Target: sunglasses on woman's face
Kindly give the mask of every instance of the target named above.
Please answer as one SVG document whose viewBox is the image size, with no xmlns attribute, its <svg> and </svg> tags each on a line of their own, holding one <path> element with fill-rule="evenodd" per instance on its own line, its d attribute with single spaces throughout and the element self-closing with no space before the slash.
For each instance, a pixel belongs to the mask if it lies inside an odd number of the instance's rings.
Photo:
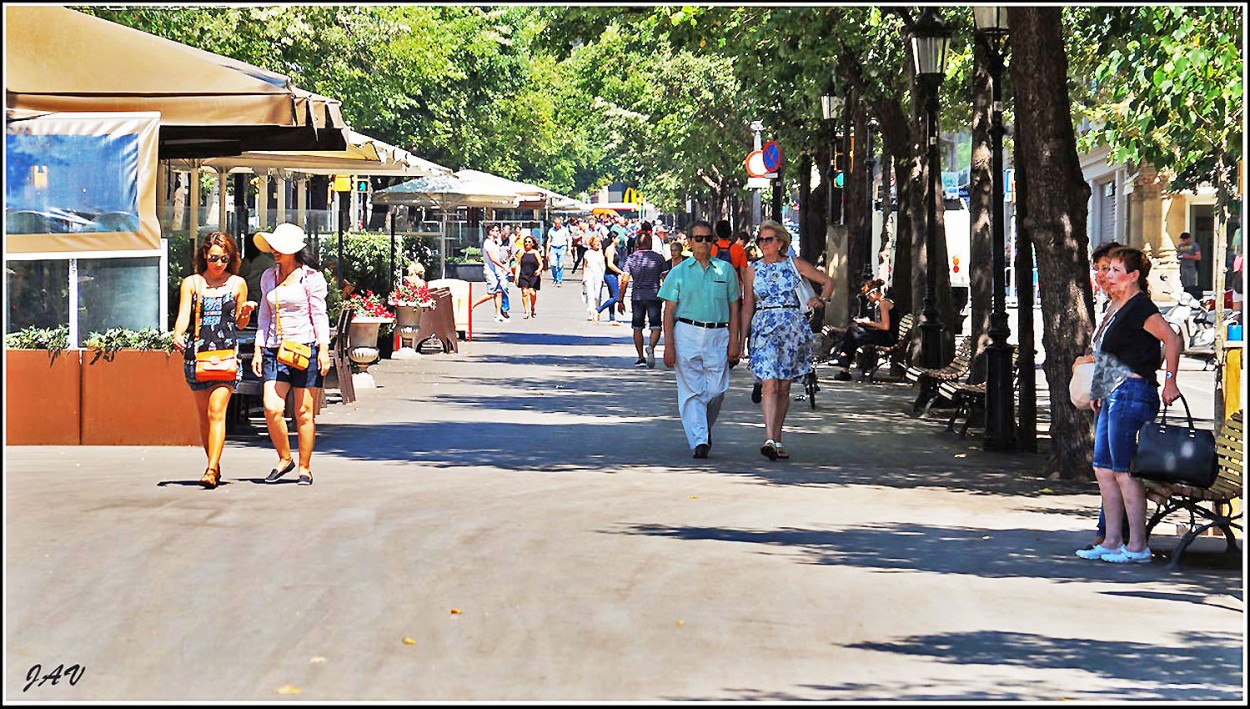
<svg viewBox="0 0 1250 709">
<path fill-rule="evenodd" d="M 230 257 L 225 255 L 217 256 L 210 255 L 206 257 L 206 261 L 212 263 L 220 263 L 225 264 L 230 261 Z"/>
<path fill-rule="evenodd" d="M 762 244 L 770 242 L 777 240 L 775 237 L 762 237 L 757 239 L 758 243 Z"/>
</svg>

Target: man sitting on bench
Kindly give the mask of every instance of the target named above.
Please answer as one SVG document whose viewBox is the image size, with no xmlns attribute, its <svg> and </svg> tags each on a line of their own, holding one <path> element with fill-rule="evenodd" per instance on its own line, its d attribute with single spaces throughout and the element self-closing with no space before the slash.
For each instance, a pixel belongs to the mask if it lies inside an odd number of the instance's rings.
<svg viewBox="0 0 1250 709">
<path fill-rule="evenodd" d="M 847 330 L 837 350 L 834 361 L 842 369 L 834 377 L 840 381 L 851 381 L 849 369 L 859 348 L 864 344 L 885 345 L 893 344 L 897 336 L 897 329 L 893 327 L 893 319 L 890 314 L 893 307 L 893 301 L 885 297 L 882 289 L 884 281 L 877 279 L 867 279 L 860 287 L 868 302 L 868 316 L 856 318 Z"/>
</svg>

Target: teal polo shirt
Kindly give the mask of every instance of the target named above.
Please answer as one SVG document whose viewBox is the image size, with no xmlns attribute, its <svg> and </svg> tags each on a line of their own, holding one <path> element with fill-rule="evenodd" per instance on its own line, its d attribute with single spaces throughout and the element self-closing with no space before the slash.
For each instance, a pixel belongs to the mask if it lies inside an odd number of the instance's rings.
<svg viewBox="0 0 1250 709">
<path fill-rule="evenodd" d="M 718 258 L 712 258 L 706 269 L 695 258 L 689 257 L 671 270 L 666 277 L 658 293 L 659 299 L 677 302 L 676 316 L 696 321 L 720 323 L 729 321 L 729 303 L 739 299 L 739 285 L 735 270 L 730 263 Z"/>
</svg>

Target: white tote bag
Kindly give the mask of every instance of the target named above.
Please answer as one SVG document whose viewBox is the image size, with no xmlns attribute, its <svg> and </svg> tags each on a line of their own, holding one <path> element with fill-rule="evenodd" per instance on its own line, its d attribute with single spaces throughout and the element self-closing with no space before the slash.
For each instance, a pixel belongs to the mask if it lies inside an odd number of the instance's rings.
<svg viewBox="0 0 1250 709">
<path fill-rule="evenodd" d="M 802 277 L 792 256 L 789 260 L 797 278 L 797 284 L 795 288 L 795 293 L 799 300 L 799 308 L 801 313 L 805 315 L 810 312 L 811 308 L 808 302 L 816 296 L 814 291 L 805 278 Z"/>
</svg>

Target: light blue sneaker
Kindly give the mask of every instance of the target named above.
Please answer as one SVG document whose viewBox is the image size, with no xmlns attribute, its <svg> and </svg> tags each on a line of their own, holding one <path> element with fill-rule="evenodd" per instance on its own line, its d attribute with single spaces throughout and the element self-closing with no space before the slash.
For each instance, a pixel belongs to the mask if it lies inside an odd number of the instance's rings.
<svg viewBox="0 0 1250 709">
<path fill-rule="evenodd" d="M 1095 560 L 1100 559 L 1105 555 L 1117 553 L 1120 549 L 1113 549 L 1104 547 L 1100 545 L 1095 545 L 1091 548 L 1087 549 L 1080 549 L 1075 552 L 1078 557 L 1089 560 Z"/>
<path fill-rule="evenodd" d="M 1149 563 L 1152 559 L 1152 553 L 1148 546 L 1140 552 L 1133 552 L 1128 550 L 1127 547 L 1123 547 L 1115 552 L 1103 555 L 1100 560 L 1113 563 Z"/>
</svg>

